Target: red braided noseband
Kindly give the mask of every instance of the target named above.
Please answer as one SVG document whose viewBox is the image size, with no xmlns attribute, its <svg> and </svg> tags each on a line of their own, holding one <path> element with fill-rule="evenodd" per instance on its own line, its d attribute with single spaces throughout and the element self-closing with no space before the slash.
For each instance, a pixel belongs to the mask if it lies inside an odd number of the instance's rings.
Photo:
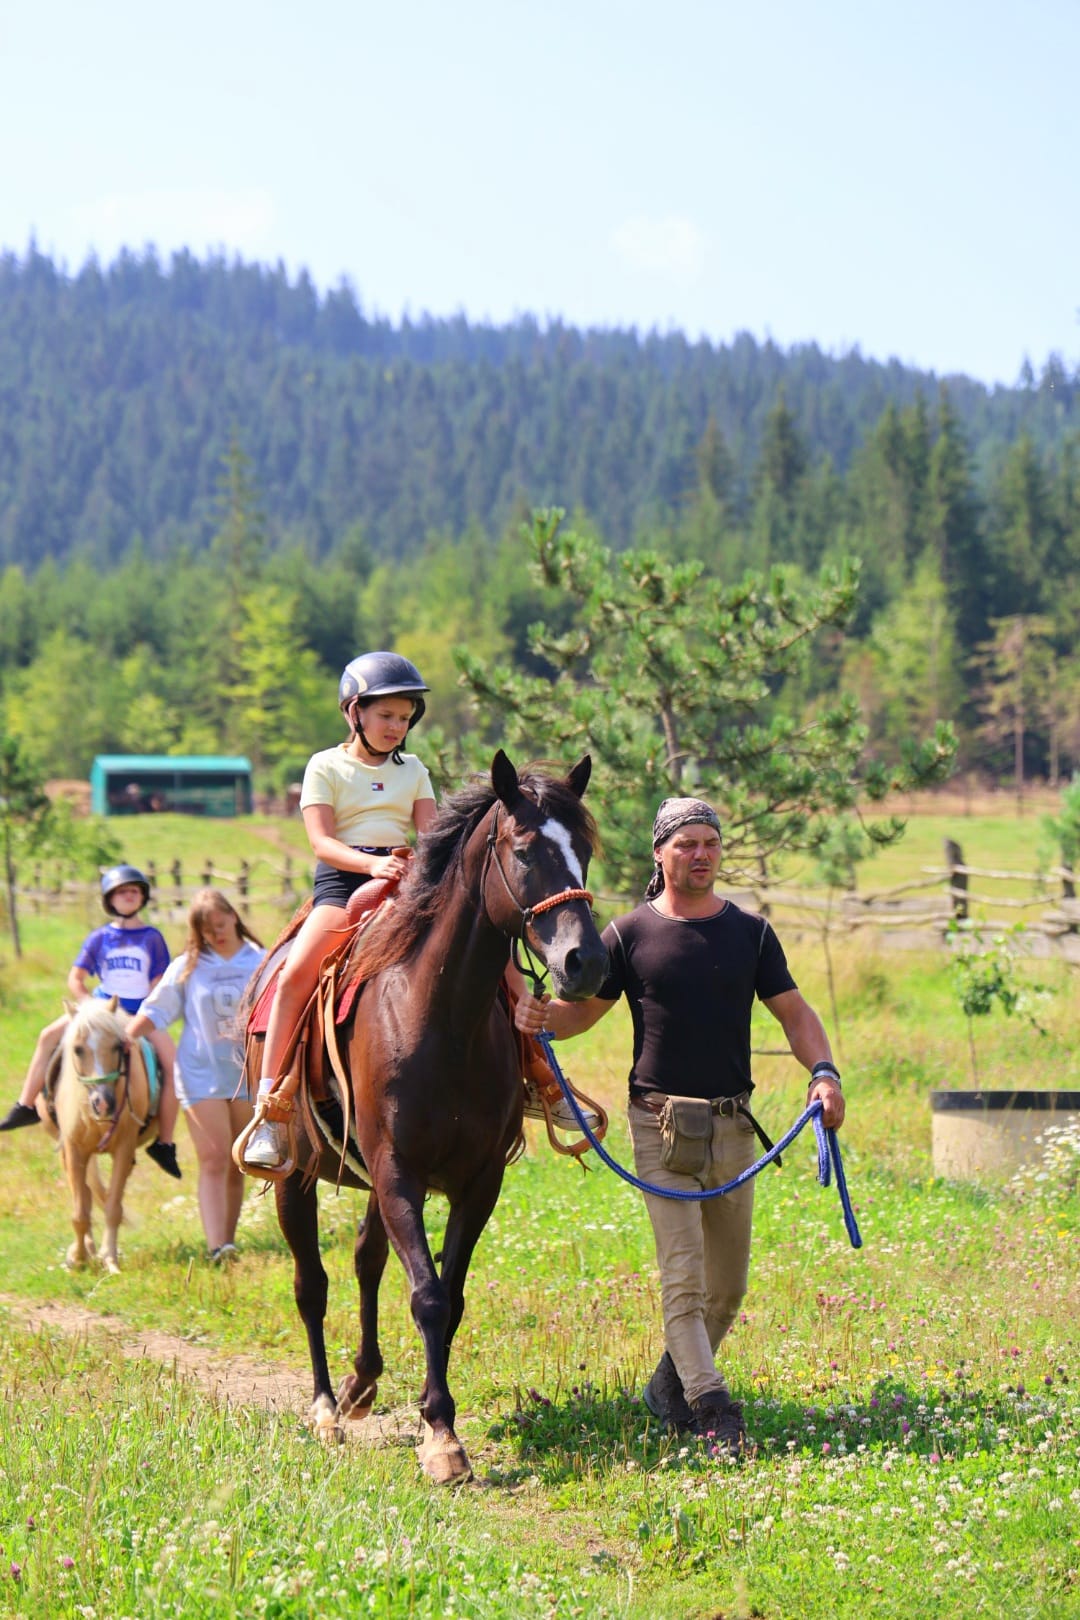
<svg viewBox="0 0 1080 1620">
<path fill-rule="evenodd" d="M 571 888 L 549 897 L 526 909 L 526 915 L 534 916 L 545 912 L 559 905 L 579 900 L 584 900 L 592 906 L 594 898 L 591 892 L 584 889 L 575 889 Z"/>
</svg>

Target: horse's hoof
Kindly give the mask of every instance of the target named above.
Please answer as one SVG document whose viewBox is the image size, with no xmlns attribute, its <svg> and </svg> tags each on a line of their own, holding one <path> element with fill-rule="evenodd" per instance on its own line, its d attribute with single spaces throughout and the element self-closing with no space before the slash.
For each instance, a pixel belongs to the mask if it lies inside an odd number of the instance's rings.
<svg viewBox="0 0 1080 1620">
<path fill-rule="evenodd" d="M 350 1422 L 359 1422 L 366 1418 L 371 1412 L 377 1393 L 377 1380 L 371 1380 L 364 1382 L 352 1374 L 342 1381 L 337 1393 L 337 1408 L 339 1417 Z"/>
<path fill-rule="evenodd" d="M 344 1431 L 340 1423 L 336 1406 L 327 1396 L 320 1396 L 311 1407 L 308 1420 L 315 1437 L 323 1444 L 328 1445 L 340 1444 L 344 1442 Z"/>
<path fill-rule="evenodd" d="M 105 1257 L 102 1262 L 103 1268 L 109 1275 L 120 1275 L 120 1267 L 117 1259 L 110 1257 Z"/>
<path fill-rule="evenodd" d="M 421 1468 L 434 1483 L 442 1485 L 466 1483 L 472 1479 L 473 1475 L 465 1450 L 452 1431 L 437 1434 L 424 1422 L 425 1438 L 416 1451 Z"/>
</svg>

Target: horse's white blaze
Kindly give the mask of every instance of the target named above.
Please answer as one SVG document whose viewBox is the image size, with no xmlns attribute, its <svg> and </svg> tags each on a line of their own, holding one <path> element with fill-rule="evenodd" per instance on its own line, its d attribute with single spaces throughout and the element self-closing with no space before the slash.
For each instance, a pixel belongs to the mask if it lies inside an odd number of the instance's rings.
<svg viewBox="0 0 1080 1620">
<path fill-rule="evenodd" d="M 583 872 L 568 833 L 564 826 L 553 819 L 548 819 L 540 829 L 541 835 L 547 838 L 558 847 L 572 876 L 575 880 L 575 885 L 580 888 L 584 887 Z"/>
<path fill-rule="evenodd" d="M 87 1042 L 92 1060 L 91 1072 L 95 1078 L 101 1077 L 115 1069 L 114 1057 L 116 1050 L 115 1038 L 112 1033 L 101 1029 L 94 1029 Z"/>
</svg>

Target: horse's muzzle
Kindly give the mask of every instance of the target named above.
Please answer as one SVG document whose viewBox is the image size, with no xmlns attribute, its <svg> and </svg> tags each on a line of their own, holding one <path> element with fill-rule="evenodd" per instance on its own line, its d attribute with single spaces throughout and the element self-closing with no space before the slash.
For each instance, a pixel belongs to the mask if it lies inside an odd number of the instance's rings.
<svg viewBox="0 0 1080 1620">
<path fill-rule="evenodd" d="M 553 992 L 562 999 L 583 1000 L 595 995 L 605 980 L 609 967 L 608 954 L 598 935 L 589 938 L 586 934 L 570 942 L 564 933 L 558 933 L 553 945 L 545 954 L 547 966 L 551 974 Z"/>
<path fill-rule="evenodd" d="M 116 1109 L 116 1099 L 115 1090 L 110 1086 L 101 1086 L 93 1088 L 89 1095 L 89 1103 L 90 1111 L 97 1120 L 110 1120 L 115 1117 Z"/>
</svg>

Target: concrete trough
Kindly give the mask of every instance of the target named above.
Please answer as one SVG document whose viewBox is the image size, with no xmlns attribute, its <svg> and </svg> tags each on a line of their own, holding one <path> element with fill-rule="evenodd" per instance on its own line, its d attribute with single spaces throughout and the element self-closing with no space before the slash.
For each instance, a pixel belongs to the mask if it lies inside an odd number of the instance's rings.
<svg viewBox="0 0 1080 1620">
<path fill-rule="evenodd" d="M 1080 1092 L 1043 1090 L 994 1091 L 990 1090 L 936 1091 L 931 1094 L 933 1170 L 936 1175 L 952 1179 L 1006 1179 L 1022 1167 L 1038 1164 L 1043 1158 L 1042 1138 L 1047 1127 L 1080 1123 Z"/>
</svg>

